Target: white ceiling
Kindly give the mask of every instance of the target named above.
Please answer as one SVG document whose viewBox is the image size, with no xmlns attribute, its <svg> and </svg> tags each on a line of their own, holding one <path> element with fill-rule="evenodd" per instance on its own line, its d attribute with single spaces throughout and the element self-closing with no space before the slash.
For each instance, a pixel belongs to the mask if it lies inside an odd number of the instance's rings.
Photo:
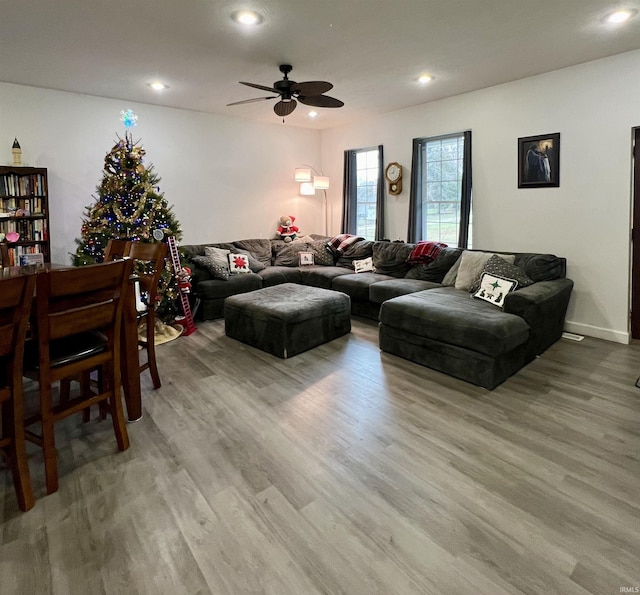
<svg viewBox="0 0 640 595">
<path fill-rule="evenodd" d="M 227 103 L 269 94 L 237 83 L 242 80 L 269 86 L 282 77 L 277 66 L 287 62 L 295 67 L 289 78 L 297 81 L 326 80 L 335 84 L 329 94 L 345 102 L 341 109 L 320 109 L 315 121 L 306 116 L 310 108 L 299 104 L 287 124 L 320 129 L 341 125 L 365 117 L 403 108 L 640 48 L 640 14 L 623 26 L 604 25 L 602 19 L 612 8 L 629 7 L 640 11 L 640 0 L 245 0 L 9 0 L 0 0 L 0 81 L 247 118 L 267 122 L 278 122 L 270 101 L 227 107 Z M 230 14 L 241 8 L 254 8 L 266 17 L 260 26 L 248 29 L 231 22 Z M 171 87 L 159 94 L 145 84 L 155 79 L 161 79 Z M 415 81 L 422 72 L 431 73 L 436 79 L 424 87 Z"/>
</svg>

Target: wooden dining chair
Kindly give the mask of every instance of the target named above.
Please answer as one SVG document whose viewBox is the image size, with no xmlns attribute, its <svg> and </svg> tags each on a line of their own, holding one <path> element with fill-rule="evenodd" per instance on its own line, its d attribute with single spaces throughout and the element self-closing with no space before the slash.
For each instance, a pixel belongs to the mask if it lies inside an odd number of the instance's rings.
<svg viewBox="0 0 640 595">
<path fill-rule="evenodd" d="M 162 242 L 147 243 L 135 241 L 126 242 L 126 246 L 117 246 L 115 240 L 110 240 L 108 244 L 113 244 L 112 249 L 107 248 L 105 255 L 105 261 L 113 259 L 117 255 L 119 250 L 123 252 L 122 256 L 131 258 L 134 262 L 134 274 L 138 277 L 141 291 L 146 296 L 138 310 L 138 327 L 146 323 L 145 340 L 140 340 L 139 344 L 147 353 L 147 359 L 139 367 L 140 373 L 147 369 L 150 373 L 154 389 L 160 388 L 161 382 L 157 367 L 155 349 L 155 311 L 158 301 L 158 285 L 160 277 L 164 268 L 167 251 L 167 245 Z"/>
<path fill-rule="evenodd" d="M 47 494 L 56 491 L 58 487 L 57 458 L 55 443 L 54 424 L 71 415 L 97 404 L 111 415 L 118 448 L 125 451 L 129 445 L 121 398 L 120 379 L 120 346 L 123 303 L 133 263 L 129 259 L 81 267 L 49 270 L 37 275 L 35 340 L 32 349 L 28 344 L 25 354 L 25 375 L 39 380 L 40 408 L 39 413 L 24 420 L 27 427 L 39 423 L 41 427 L 40 435 L 27 429 L 26 438 L 43 447 Z M 82 383 L 77 397 L 61 399 L 54 405 L 52 385 L 70 378 L 81 377 L 95 370 L 99 371 L 101 380 L 94 389 L 89 383 Z"/>
<path fill-rule="evenodd" d="M 125 239 L 120 239 L 110 238 L 108 241 L 104 256 L 104 261 L 107 262 L 124 258 L 128 253 L 130 241 Z"/>
<path fill-rule="evenodd" d="M 9 267 L 11 263 L 10 264 L 10 259 L 8 245 L 4 242 L 0 242 L 0 263 L 2 267 Z"/>
<path fill-rule="evenodd" d="M 25 339 L 36 279 L 34 274 L 0 280 L 0 402 L 2 423 L 0 427 L 0 449 L 7 458 L 12 473 L 19 509 L 25 512 L 34 506 L 34 501 L 25 446 L 25 437 L 23 413 L 23 360 Z"/>
</svg>

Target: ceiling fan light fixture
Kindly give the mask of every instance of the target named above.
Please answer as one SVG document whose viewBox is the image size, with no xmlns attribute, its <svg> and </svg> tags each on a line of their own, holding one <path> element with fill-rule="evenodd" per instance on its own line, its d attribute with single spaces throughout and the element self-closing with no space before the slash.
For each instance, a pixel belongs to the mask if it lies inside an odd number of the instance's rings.
<svg viewBox="0 0 640 595">
<path fill-rule="evenodd" d="M 262 15 L 255 11 L 251 10 L 240 10 L 233 13 L 231 17 L 233 21 L 239 24 L 250 26 L 259 24 L 263 22 L 264 18 Z"/>
<path fill-rule="evenodd" d="M 432 81 L 433 81 L 434 77 L 431 75 L 427 74 L 423 74 L 418 78 L 418 82 L 422 84 L 426 84 Z"/>
</svg>

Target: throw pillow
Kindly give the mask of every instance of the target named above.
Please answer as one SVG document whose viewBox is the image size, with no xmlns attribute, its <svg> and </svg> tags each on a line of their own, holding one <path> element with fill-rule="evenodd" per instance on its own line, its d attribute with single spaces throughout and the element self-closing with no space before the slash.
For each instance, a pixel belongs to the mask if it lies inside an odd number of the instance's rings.
<svg viewBox="0 0 640 595">
<path fill-rule="evenodd" d="M 318 265 L 330 266 L 334 265 L 334 255 L 326 248 L 326 242 L 322 240 L 313 240 L 307 244 L 309 251 L 313 253 L 314 257 L 314 263 Z"/>
<path fill-rule="evenodd" d="M 498 307 L 502 308 L 506 295 L 517 287 L 517 281 L 513 279 L 509 279 L 488 273 L 484 273 L 481 278 L 480 287 L 473 295 L 473 297 L 486 301 Z"/>
<path fill-rule="evenodd" d="M 249 267 L 252 272 L 257 273 L 265 269 L 266 265 L 264 264 L 250 253 L 249 251 L 242 249 L 234 248 L 234 253 L 241 254 L 247 256 L 248 260 Z"/>
<path fill-rule="evenodd" d="M 428 264 L 420 264 L 412 265 L 410 269 L 405 276 L 405 278 L 423 280 L 438 283 L 443 283 L 444 277 L 454 264 L 458 261 L 463 249 L 459 248 L 444 248 L 438 255 L 434 261 Z"/>
<path fill-rule="evenodd" d="M 229 268 L 227 264 L 223 267 L 215 263 L 210 257 L 202 255 L 191 257 L 192 262 L 204 269 L 215 279 L 228 280 L 229 276 Z"/>
<path fill-rule="evenodd" d="M 516 280 L 518 284 L 518 288 L 528 286 L 534 283 L 519 267 L 508 262 L 498 255 L 494 255 L 486 262 L 481 273 L 487 273 L 501 277 Z M 471 289 L 471 293 L 476 293 L 480 286 L 481 274 L 472 285 Z"/>
<path fill-rule="evenodd" d="M 314 253 L 307 251 L 302 251 L 298 253 L 299 262 L 298 260 L 299 266 L 303 266 L 314 265 Z"/>
<path fill-rule="evenodd" d="M 377 272 L 373 264 L 373 257 L 369 257 L 361 260 L 354 260 L 353 262 L 355 273 L 370 272 Z"/>
<path fill-rule="evenodd" d="M 480 275 L 485 264 L 494 253 L 490 252 L 471 251 L 465 250 L 462 254 L 460 260 L 460 264 L 455 282 L 455 288 L 467 291 L 470 291 L 472 285 Z M 501 257 L 508 262 L 513 263 L 516 255 L 501 255 Z"/>
<path fill-rule="evenodd" d="M 455 286 L 457 276 L 461 261 L 461 254 L 455 262 L 447 272 L 444 277 L 441 283 L 444 286 Z"/>
<path fill-rule="evenodd" d="M 252 272 L 249 266 L 249 261 L 247 256 L 243 254 L 228 253 L 229 268 L 230 274 L 250 273 Z"/>
<path fill-rule="evenodd" d="M 563 278 L 565 275 L 566 264 L 564 259 L 551 254 L 537 254 L 524 253 L 517 255 L 515 263 L 535 282 L 553 280 Z"/>
<path fill-rule="evenodd" d="M 229 268 L 228 259 L 228 255 L 231 251 L 227 249 L 215 248 L 217 247 L 205 246 L 205 256 L 209 257 L 217 266 Z"/>
</svg>

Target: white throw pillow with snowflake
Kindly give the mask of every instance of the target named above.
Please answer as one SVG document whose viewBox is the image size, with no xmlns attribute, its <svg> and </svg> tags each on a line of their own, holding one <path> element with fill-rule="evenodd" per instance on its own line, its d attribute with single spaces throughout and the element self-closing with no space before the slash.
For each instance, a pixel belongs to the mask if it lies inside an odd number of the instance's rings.
<svg viewBox="0 0 640 595">
<path fill-rule="evenodd" d="M 229 253 L 228 256 L 230 274 L 246 273 L 250 273 L 252 272 L 249 266 L 249 262 L 247 256 L 243 254 L 239 254 Z"/>
</svg>

